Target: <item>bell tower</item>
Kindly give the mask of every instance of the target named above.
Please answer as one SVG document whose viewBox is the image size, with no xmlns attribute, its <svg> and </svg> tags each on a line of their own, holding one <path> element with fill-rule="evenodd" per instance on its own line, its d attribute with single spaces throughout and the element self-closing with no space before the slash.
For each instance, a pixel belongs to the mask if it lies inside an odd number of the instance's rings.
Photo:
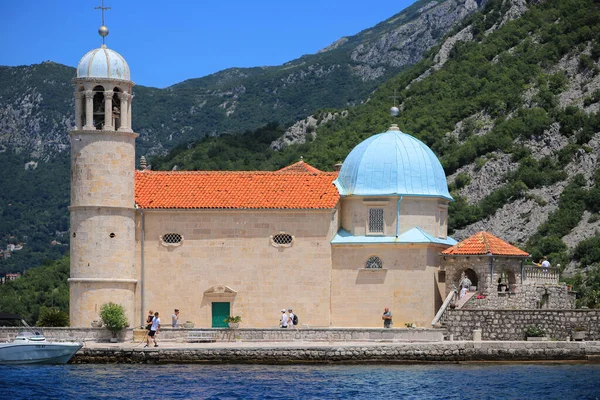
<svg viewBox="0 0 600 400">
<path fill-rule="evenodd" d="M 101 304 L 113 302 L 124 306 L 130 325 L 134 323 L 135 292 L 137 283 L 135 265 L 135 219 L 134 196 L 135 142 L 136 136 L 131 127 L 131 114 L 132 92 L 134 84 L 131 80 L 129 66 L 122 56 L 105 45 L 104 40 L 109 30 L 104 24 L 104 11 L 108 9 L 103 2 L 101 7 L 95 7 L 102 10 L 102 25 L 98 30 L 103 42 L 101 47 L 90 51 L 79 62 L 76 76 L 73 80 L 75 88 L 75 129 L 70 132 L 71 146 L 70 256 L 70 324 L 75 327 L 89 327 L 91 322 L 97 319 Z"/>
</svg>

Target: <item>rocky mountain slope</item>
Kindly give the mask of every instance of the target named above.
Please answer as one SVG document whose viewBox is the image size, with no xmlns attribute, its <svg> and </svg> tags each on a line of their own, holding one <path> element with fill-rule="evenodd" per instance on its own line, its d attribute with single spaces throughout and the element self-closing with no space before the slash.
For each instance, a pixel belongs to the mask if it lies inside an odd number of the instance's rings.
<svg viewBox="0 0 600 400">
<path fill-rule="evenodd" d="M 333 163 L 341 161 L 356 144 L 373 134 L 385 130 L 392 121 L 387 112 L 391 104 L 390 96 L 397 90 L 401 111 L 397 121 L 403 131 L 415 135 L 428 144 L 439 156 L 444 166 L 455 201 L 451 205 L 449 216 L 453 236 L 460 240 L 479 230 L 486 230 L 531 252 L 534 259 L 547 254 L 554 264 L 568 265 L 571 272 L 579 263 L 584 267 L 600 262 L 600 170 L 598 162 L 600 155 L 600 3 L 592 0 L 549 0 L 543 1 L 491 0 L 482 11 L 471 16 L 455 29 L 418 64 L 386 81 L 360 106 L 329 111 L 298 122 L 281 137 L 262 149 L 266 157 L 253 166 L 259 168 L 273 164 L 274 160 L 290 160 L 303 156 L 306 161 L 322 169 L 331 169 Z M 175 163 L 184 169 L 193 161 L 201 143 L 156 165 L 168 169 Z"/>
<path fill-rule="evenodd" d="M 421 59 L 422 55 L 442 38 L 447 31 L 481 6 L 475 0 L 421 0 L 394 16 L 354 36 L 342 38 L 316 54 L 302 56 L 281 66 L 249 68 L 232 68 L 202 78 L 189 80 L 165 89 L 136 87 L 133 119 L 135 131 L 139 133 L 138 146 L 139 154 L 162 154 L 176 145 L 203 137 L 254 129 L 269 122 L 292 123 L 306 117 L 319 108 L 352 106 L 361 103 L 378 84 Z M 38 65 L 15 67 L 0 67 L 0 148 L 7 145 L 31 152 L 33 157 L 51 155 L 68 147 L 67 131 L 73 127 L 71 78 L 76 74 L 73 68 L 48 62 Z M 116 49 L 121 52 L 127 58 L 127 49 Z M 131 74 L 135 81 L 135 70 Z"/>
</svg>

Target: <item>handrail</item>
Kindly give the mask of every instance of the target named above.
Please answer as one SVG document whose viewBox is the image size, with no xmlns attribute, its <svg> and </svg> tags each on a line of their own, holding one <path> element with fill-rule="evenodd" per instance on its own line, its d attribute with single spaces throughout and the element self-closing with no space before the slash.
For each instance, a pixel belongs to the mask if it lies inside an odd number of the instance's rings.
<svg viewBox="0 0 600 400">
<path fill-rule="evenodd" d="M 536 266 L 527 265 L 523 267 L 523 279 L 525 283 L 555 284 L 559 284 L 560 268 L 547 268 Z"/>
<path fill-rule="evenodd" d="M 434 318 L 431 323 L 432 327 L 433 326 L 438 323 L 446 309 L 453 299 L 457 294 L 457 290 L 453 288 L 447 296 L 444 302 L 436 314 Z"/>
</svg>

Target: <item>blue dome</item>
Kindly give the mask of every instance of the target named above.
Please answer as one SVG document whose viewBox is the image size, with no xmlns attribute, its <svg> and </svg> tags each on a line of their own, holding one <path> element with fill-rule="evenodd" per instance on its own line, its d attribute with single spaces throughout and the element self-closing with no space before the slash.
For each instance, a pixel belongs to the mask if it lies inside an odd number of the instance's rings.
<svg viewBox="0 0 600 400">
<path fill-rule="evenodd" d="M 397 127 L 393 126 L 388 131 L 371 137 L 363 141 L 352 150 L 343 163 L 338 177 L 334 182 L 341 196 L 356 195 L 401 195 L 431 197 L 438 197 L 453 200 L 449 193 L 445 174 L 441 164 L 436 156 L 429 147 L 419 140 L 407 134 L 400 132 Z"/>
<path fill-rule="evenodd" d="M 101 48 L 94 49 L 86 54 L 80 61 L 77 68 L 77 78 L 104 78 L 126 80 L 130 80 L 130 70 L 128 65 L 124 58 L 119 54 L 103 45 Z"/>
</svg>

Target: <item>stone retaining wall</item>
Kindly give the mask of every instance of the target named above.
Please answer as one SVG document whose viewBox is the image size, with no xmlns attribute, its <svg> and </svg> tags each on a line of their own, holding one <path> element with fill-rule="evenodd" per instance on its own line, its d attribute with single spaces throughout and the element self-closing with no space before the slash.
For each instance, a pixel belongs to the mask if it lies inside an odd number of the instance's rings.
<svg viewBox="0 0 600 400">
<path fill-rule="evenodd" d="M 442 325 L 447 331 L 448 335 L 453 335 L 455 340 L 472 340 L 474 329 L 482 329 L 482 340 L 525 340 L 525 330 L 527 326 L 536 325 L 542 327 L 550 338 L 558 340 L 565 340 L 571 336 L 571 332 L 577 327 L 584 328 L 587 334 L 585 340 L 600 340 L 600 310 L 581 309 L 563 310 L 449 310 L 444 313 L 442 320 Z"/>
<path fill-rule="evenodd" d="M 488 296 L 483 299 L 478 299 L 474 295 L 469 301 L 463 305 L 462 309 L 520 309 L 524 310 L 531 309 L 548 309 L 552 310 L 563 309 L 575 309 L 576 292 L 569 291 L 566 284 L 558 285 L 515 285 L 517 292 L 493 292 Z"/>
<path fill-rule="evenodd" d="M 47 327 L 33 327 L 34 330 L 42 333 L 49 339 L 57 341 L 109 341 L 112 335 L 108 330 L 99 328 L 73 328 L 67 327 L 63 328 Z M 27 329 L 13 327 L 0 327 L 0 342 L 12 341 L 19 332 Z M 119 336 L 119 341 L 132 340 L 132 329 L 124 330 Z"/>
<path fill-rule="evenodd" d="M 233 342 L 237 340 L 248 342 L 333 341 L 423 341 L 432 342 L 444 340 L 444 330 L 427 328 L 394 328 L 390 329 L 376 328 L 338 328 L 264 329 L 249 328 L 229 329 L 198 328 L 194 329 L 174 328 L 169 327 L 160 329 L 159 336 L 159 341 L 172 341 L 185 342 L 189 332 L 200 331 L 213 333 L 218 342 Z M 40 328 L 48 339 L 63 341 L 87 341 L 108 342 L 111 336 L 110 332 L 103 328 Z M 13 340 L 19 330 L 18 328 L 0 328 L 0 342 Z M 133 329 L 126 329 L 119 336 L 119 342 L 130 342 L 134 341 Z M 145 331 L 141 331 L 141 336 L 145 335 Z"/>
<path fill-rule="evenodd" d="M 278 364 L 311 363 L 365 363 L 370 362 L 385 363 L 436 362 L 499 361 L 541 361 L 574 360 L 600 362 L 600 342 L 442 342 L 440 343 L 409 343 L 372 346 L 349 346 L 305 347 L 231 348 L 146 349 L 84 348 L 77 353 L 71 361 L 75 363 L 215 363 Z"/>
</svg>

